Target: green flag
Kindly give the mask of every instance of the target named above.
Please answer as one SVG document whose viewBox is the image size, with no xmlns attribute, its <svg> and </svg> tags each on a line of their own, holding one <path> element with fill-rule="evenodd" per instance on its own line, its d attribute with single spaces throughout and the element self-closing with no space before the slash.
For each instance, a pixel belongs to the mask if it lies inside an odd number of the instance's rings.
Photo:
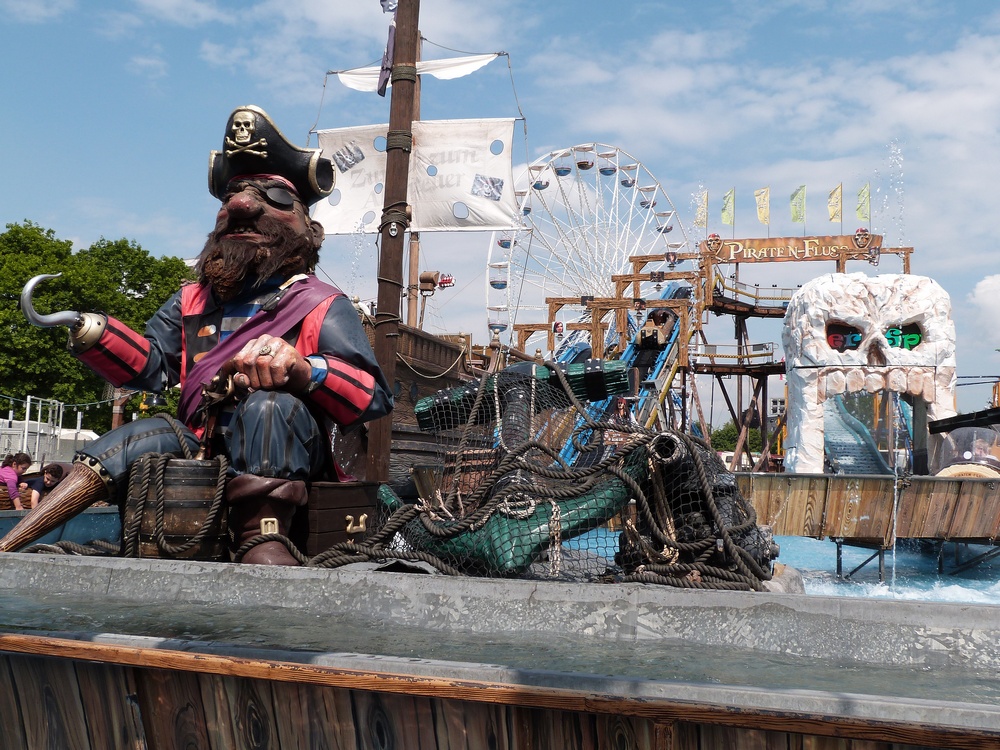
<svg viewBox="0 0 1000 750">
<path fill-rule="evenodd" d="M 857 218 L 862 221 L 870 221 L 870 183 L 866 183 L 858 192 L 858 203 L 856 211 Z"/>
<path fill-rule="evenodd" d="M 828 202 L 828 207 L 829 219 L 831 222 L 836 221 L 842 221 L 842 182 L 829 193 Z"/>
<path fill-rule="evenodd" d="M 806 207 L 806 186 L 802 185 L 794 191 L 790 198 L 791 206 L 791 219 L 793 223 L 805 223 Z"/>
<path fill-rule="evenodd" d="M 730 226 L 734 224 L 734 212 L 735 188 L 733 188 L 723 196 L 723 200 L 721 214 L 721 219 L 722 223 Z"/>
<path fill-rule="evenodd" d="M 758 219 L 761 224 L 769 225 L 769 187 L 758 189 L 754 193 L 756 203 Z"/>
</svg>

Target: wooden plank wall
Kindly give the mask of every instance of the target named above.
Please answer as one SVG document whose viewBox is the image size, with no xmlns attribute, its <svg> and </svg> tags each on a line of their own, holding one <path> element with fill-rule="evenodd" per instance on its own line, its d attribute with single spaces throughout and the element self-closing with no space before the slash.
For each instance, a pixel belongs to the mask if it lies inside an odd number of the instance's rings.
<svg viewBox="0 0 1000 750">
<path fill-rule="evenodd" d="M 857 725 L 845 731 L 851 738 L 625 715 L 619 712 L 585 712 L 361 690 L 176 670 L 145 668 L 0 652 L 0 745 L 9 750 L 56 748 L 63 750 L 172 750 L 177 747 L 216 750 L 279 748 L 338 750 L 680 750 L 904 750 L 917 746 L 884 740 L 883 728 L 869 727 L 873 739 L 860 739 Z M 987 747 L 982 738 L 961 738 L 943 735 L 947 747 Z M 816 730 L 814 722 L 788 717 L 788 728 Z M 935 737 L 915 725 L 913 740 L 926 741 Z M 698 716 L 700 710 L 691 707 L 690 718 Z"/>
<path fill-rule="evenodd" d="M 988 479 L 917 477 L 896 480 L 891 477 L 836 475 L 759 474 L 741 473 L 736 475 L 739 488 L 757 511 L 758 523 L 771 525 L 776 535 L 840 538 L 862 540 L 891 546 L 895 538 L 919 538 L 952 541 L 994 541 L 1000 534 L 1000 482 Z"/>
</svg>

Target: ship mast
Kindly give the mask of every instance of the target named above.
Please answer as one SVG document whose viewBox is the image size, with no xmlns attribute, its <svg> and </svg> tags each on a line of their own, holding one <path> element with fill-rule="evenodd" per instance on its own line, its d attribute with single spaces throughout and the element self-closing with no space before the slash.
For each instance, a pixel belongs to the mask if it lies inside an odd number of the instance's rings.
<svg viewBox="0 0 1000 750">
<path fill-rule="evenodd" d="M 408 260 L 407 309 L 406 324 L 415 328 L 422 328 L 422 319 L 418 321 L 419 273 L 420 233 L 411 231 L 409 235 Z M 412 120 L 420 120 L 421 81 L 418 75 L 415 87 Z M 416 60 L 419 64 L 421 57 L 421 43 L 419 29 L 417 35 Z"/>
<path fill-rule="evenodd" d="M 416 65 L 419 34 L 418 30 L 419 0 L 399 0 L 396 12 L 395 43 L 391 74 L 391 105 L 386 147 L 385 197 L 380 229 L 380 249 L 378 265 L 378 287 L 374 342 L 375 355 L 390 387 L 394 387 L 403 277 L 403 260 L 404 238 L 410 219 L 407 197 L 407 182 L 417 84 Z M 370 481 L 386 481 L 388 477 L 392 418 L 391 414 L 369 424 L 369 433 L 366 478 Z"/>
</svg>

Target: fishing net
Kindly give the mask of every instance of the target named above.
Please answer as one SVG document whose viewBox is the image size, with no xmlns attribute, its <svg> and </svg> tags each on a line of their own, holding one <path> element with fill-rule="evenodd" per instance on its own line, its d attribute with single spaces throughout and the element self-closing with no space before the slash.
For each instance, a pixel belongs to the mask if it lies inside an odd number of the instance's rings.
<svg viewBox="0 0 1000 750">
<path fill-rule="evenodd" d="M 708 445 L 682 432 L 645 430 L 631 416 L 628 369 L 624 362 L 593 360 L 572 364 L 524 362 L 482 377 L 479 382 L 444 389 L 415 403 L 414 415 L 420 430 L 430 436 L 437 448 L 400 478 L 379 486 L 376 518 L 362 541 L 340 542 L 309 558 L 281 534 L 265 533 L 246 542 L 235 556 L 236 561 L 253 544 L 280 540 L 301 564 L 314 567 L 336 567 L 355 562 L 415 561 L 448 574 L 574 581 L 642 582 L 694 588 L 762 589 L 777 553 L 768 528 L 757 525 L 753 506 L 741 495 L 734 477 Z M 201 532 L 186 541 L 169 537 L 164 524 L 164 493 L 171 462 L 224 476 L 212 462 L 149 454 L 133 468 L 126 518 L 124 555 L 140 554 L 182 556 L 207 544 L 216 558 L 226 550 L 220 525 L 215 523 L 223 492 L 221 481 L 206 481 L 199 507 Z M 52 551 L 49 545 L 26 551 Z"/>
<path fill-rule="evenodd" d="M 585 581 L 639 581 L 685 587 L 760 589 L 769 578 L 776 551 L 768 529 L 757 525 L 753 507 L 739 492 L 734 477 L 707 445 L 681 432 L 650 432 L 637 425 L 622 394 L 628 392 L 628 372 L 624 363 L 593 360 L 573 365 L 522 363 L 483 377 L 480 383 L 448 389 L 420 401 L 415 409 L 419 427 L 435 435 L 441 449 L 441 461 L 413 467 L 413 483 L 382 486 L 379 493 L 380 519 L 363 543 L 342 543 L 310 560 L 309 565 L 330 566 L 362 559 L 420 560 L 450 574 Z"/>
</svg>

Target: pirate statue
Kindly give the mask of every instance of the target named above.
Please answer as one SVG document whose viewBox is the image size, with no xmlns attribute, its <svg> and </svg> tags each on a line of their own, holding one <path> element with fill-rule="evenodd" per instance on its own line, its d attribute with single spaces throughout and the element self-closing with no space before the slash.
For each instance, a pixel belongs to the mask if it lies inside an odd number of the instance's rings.
<svg viewBox="0 0 1000 750">
<path fill-rule="evenodd" d="M 19 549 L 100 499 L 118 500 L 126 494 L 130 467 L 144 453 L 183 455 L 182 438 L 191 455 L 204 443 L 229 458 L 226 498 L 233 551 L 268 527 L 286 535 L 295 510 L 307 502 L 307 481 L 335 477 L 329 439 L 332 426 L 350 427 L 388 414 L 393 398 L 350 300 L 338 289 L 317 279 L 313 273 L 324 236 L 323 226 L 309 218 L 308 207 L 333 192 L 334 166 L 318 149 L 302 149 L 290 143 L 262 109 L 244 105 L 229 116 L 222 150 L 210 153 L 209 191 L 222 202 L 214 226 L 196 263 L 197 282 L 183 285 L 149 320 L 141 336 L 110 316 L 69 311 L 40 317 L 30 307 L 30 291 L 38 277 L 25 286 L 21 306 L 36 325 L 70 325 L 69 350 L 112 384 L 156 393 L 180 383 L 179 423 L 156 417 L 134 421 L 100 436 L 77 454 L 68 477 L 0 541 L 0 552 Z M 204 389 L 218 374 L 229 375 L 237 399 L 207 425 L 200 408 Z M 298 563 L 281 542 L 270 541 L 249 548 L 242 562 L 293 565 Z"/>
</svg>

